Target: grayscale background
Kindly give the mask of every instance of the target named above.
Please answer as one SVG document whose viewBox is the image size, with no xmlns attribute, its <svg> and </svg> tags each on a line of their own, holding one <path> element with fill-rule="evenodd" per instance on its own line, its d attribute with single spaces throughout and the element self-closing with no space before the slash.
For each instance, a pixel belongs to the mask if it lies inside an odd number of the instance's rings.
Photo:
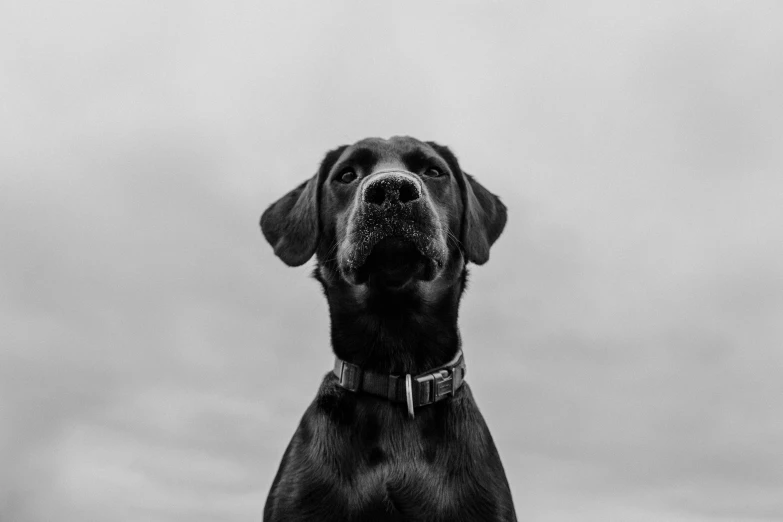
<svg viewBox="0 0 783 522">
<path fill-rule="evenodd" d="M 251 2 L 46 1 L 4 2 L 0 5 L 0 513 L 1 522 L 257 521 L 284 448 L 331 362 L 326 303 L 308 267 L 285 267 L 263 240 L 256 222 L 267 205 L 313 173 L 326 150 L 364 137 L 406 134 L 452 146 L 466 169 L 509 205 L 509 223 L 486 266 L 476 267 L 460 314 L 471 385 L 504 461 L 521 521 L 783 521 L 783 3 L 776 1 L 567 2 Z"/>
</svg>

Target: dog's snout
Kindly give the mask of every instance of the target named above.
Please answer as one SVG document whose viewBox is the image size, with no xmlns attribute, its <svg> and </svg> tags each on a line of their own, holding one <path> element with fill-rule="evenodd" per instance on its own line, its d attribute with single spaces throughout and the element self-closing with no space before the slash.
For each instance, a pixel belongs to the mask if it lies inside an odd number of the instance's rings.
<svg viewBox="0 0 783 522">
<path fill-rule="evenodd" d="M 375 174 L 364 187 L 363 196 L 364 202 L 371 205 L 407 204 L 418 200 L 421 196 L 421 189 L 417 179 L 409 174 L 394 172 Z"/>
</svg>

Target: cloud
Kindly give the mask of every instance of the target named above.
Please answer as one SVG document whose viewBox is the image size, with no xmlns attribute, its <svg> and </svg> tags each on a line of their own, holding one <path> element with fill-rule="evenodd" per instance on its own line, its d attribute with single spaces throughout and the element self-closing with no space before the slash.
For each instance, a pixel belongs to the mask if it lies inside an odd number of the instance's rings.
<svg viewBox="0 0 783 522">
<path fill-rule="evenodd" d="M 783 89 L 777 3 L 674 3 L 643 9 L 618 2 L 573 6 L 461 2 L 451 10 L 420 4 L 383 11 L 347 1 L 342 8 L 249 3 L 110 6 L 90 3 L 10 6 L 0 25 L 0 55 L 4 63 L 0 167 L 0 312 L 4 318 L 0 346 L 0 518 L 23 522 L 43 520 L 257 520 L 284 448 L 330 363 L 327 308 L 308 267 L 287 269 L 275 258 L 256 227 L 263 208 L 314 171 L 326 149 L 369 135 L 409 134 L 452 145 L 466 169 L 503 198 L 510 210 L 509 226 L 486 266 L 475 268 L 460 316 L 472 386 L 505 462 L 521 519 L 568 520 L 772 520 L 781 518 L 781 340 L 783 228 L 779 92 Z"/>
</svg>

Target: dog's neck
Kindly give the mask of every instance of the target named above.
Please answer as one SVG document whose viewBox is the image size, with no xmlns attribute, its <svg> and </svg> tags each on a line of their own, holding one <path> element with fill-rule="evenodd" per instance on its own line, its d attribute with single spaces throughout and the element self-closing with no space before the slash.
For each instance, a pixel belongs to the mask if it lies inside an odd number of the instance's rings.
<svg viewBox="0 0 783 522">
<path fill-rule="evenodd" d="M 463 265 L 457 277 L 431 286 L 415 284 L 411 289 L 400 292 L 384 291 L 370 288 L 366 285 L 353 286 L 343 282 L 330 284 L 316 274 L 316 278 L 321 282 L 329 304 L 331 323 L 331 336 L 334 353 L 341 359 L 359 366 L 366 371 L 393 374 L 417 374 L 446 363 L 454 357 L 460 348 L 460 338 L 457 321 L 459 303 L 465 283 L 466 271 Z"/>
</svg>

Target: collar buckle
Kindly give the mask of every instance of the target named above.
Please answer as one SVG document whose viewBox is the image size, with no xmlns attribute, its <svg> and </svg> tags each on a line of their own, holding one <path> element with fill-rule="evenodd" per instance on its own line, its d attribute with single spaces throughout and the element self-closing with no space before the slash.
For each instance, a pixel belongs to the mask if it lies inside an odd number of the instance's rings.
<svg viewBox="0 0 783 522">
<path fill-rule="evenodd" d="M 454 391 L 455 391 L 454 386 L 455 379 L 454 378 L 453 370 L 442 370 L 434 375 L 434 389 L 435 401 L 439 400 L 449 395 L 453 395 Z"/>
<path fill-rule="evenodd" d="M 455 381 L 453 373 L 450 369 L 443 369 L 435 372 L 415 377 L 414 378 L 418 385 L 418 406 L 427 405 L 441 400 L 455 392 Z"/>
</svg>

